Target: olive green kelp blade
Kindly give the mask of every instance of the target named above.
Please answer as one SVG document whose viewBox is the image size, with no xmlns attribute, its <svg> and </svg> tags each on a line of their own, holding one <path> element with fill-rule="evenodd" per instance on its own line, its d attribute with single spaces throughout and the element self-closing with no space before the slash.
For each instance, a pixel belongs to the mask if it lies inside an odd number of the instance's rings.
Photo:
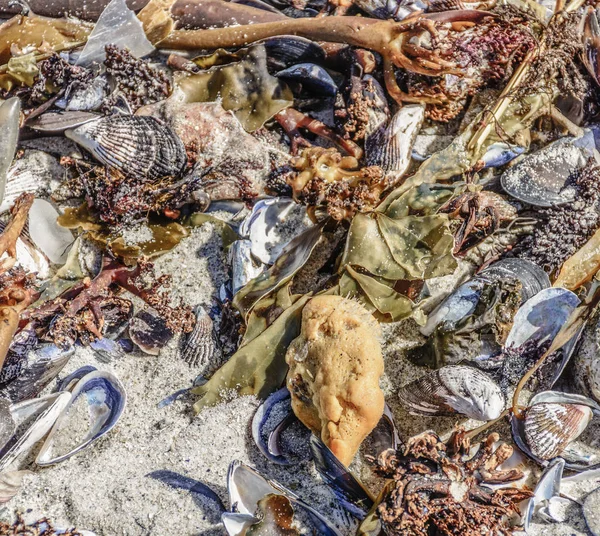
<svg viewBox="0 0 600 536">
<path fill-rule="evenodd" d="M 261 334 L 240 348 L 214 375 L 206 384 L 193 389 L 192 393 L 203 396 L 194 406 L 195 411 L 199 412 L 205 407 L 218 403 L 226 390 L 235 390 L 241 395 L 254 395 L 264 398 L 281 386 L 285 379 L 288 367 L 285 361 L 285 355 L 287 348 L 291 341 L 299 335 L 301 324 L 301 314 L 304 306 L 312 296 L 306 294 L 287 309 Z"/>
</svg>

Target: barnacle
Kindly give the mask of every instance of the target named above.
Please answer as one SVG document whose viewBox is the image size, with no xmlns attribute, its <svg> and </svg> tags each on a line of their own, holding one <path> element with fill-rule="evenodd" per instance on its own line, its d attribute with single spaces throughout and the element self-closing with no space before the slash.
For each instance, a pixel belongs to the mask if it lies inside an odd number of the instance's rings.
<svg viewBox="0 0 600 536">
<path fill-rule="evenodd" d="M 516 255 L 530 260 L 543 267 L 549 272 L 554 272 L 560 268 L 565 261 L 581 248 L 600 226 L 600 193 L 598 189 L 600 178 L 600 168 L 590 162 L 574 179 L 574 185 L 578 194 L 574 202 L 538 210 L 540 220 L 532 234 L 525 237 L 515 248 Z"/>
<path fill-rule="evenodd" d="M 161 101 L 169 96 L 172 88 L 168 76 L 163 72 L 151 66 L 149 62 L 135 58 L 127 49 L 122 49 L 115 45 L 107 45 L 105 62 L 107 73 L 113 77 L 116 85 L 116 91 L 111 98 L 107 99 L 104 106 L 108 109 L 114 104 L 118 95 L 123 95 L 134 110 L 144 105 Z"/>
<path fill-rule="evenodd" d="M 337 220 L 353 217 L 356 212 L 368 211 L 376 206 L 385 187 L 383 171 L 378 166 L 360 167 L 355 157 L 342 157 L 336 149 L 330 148 L 312 147 L 304 150 L 299 157 L 294 159 L 293 166 L 296 171 L 287 181 L 293 191 L 293 195 L 295 199 L 309 206 L 314 207 L 325 205 L 330 215 Z"/>
<path fill-rule="evenodd" d="M 533 496 L 530 491 L 517 488 L 497 488 L 493 490 L 483 484 L 502 484 L 523 478 L 523 473 L 518 469 L 499 470 L 498 466 L 512 455 L 513 448 L 505 443 L 494 447 L 499 438 L 498 433 L 492 433 L 480 444 L 479 449 L 474 456 L 469 457 L 470 441 L 464 430 L 458 428 L 446 442 L 442 442 L 435 433 L 428 431 L 412 438 L 403 451 L 386 450 L 377 458 L 376 471 L 382 476 L 393 480 L 377 510 L 386 534 L 393 536 L 447 536 L 459 534 L 463 536 L 481 536 L 483 526 L 488 536 L 512 535 L 514 529 L 510 523 L 510 517 L 519 513 L 518 502 Z"/>
</svg>

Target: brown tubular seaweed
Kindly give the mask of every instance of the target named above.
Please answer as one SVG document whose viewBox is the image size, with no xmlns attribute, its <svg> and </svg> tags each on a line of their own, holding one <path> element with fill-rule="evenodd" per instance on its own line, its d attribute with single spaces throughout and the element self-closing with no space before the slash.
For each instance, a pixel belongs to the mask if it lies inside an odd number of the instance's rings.
<svg viewBox="0 0 600 536">
<path fill-rule="evenodd" d="M 462 74 L 456 65 L 445 60 L 436 53 L 408 42 L 415 32 L 426 31 L 433 36 L 437 35 L 436 23 L 451 23 L 454 27 L 475 24 L 487 17 L 496 17 L 489 12 L 473 10 L 459 10 L 440 13 L 420 14 L 400 22 L 352 16 L 289 19 L 278 21 L 211 29 L 189 30 L 176 30 L 158 45 L 163 48 L 176 49 L 211 49 L 245 46 L 262 39 L 283 35 L 294 35 L 314 40 L 346 44 L 380 53 L 387 63 L 412 72 L 428 76 L 440 76 L 446 74 Z M 402 96 L 398 91 L 397 85 L 390 87 L 391 77 L 387 76 L 386 83 L 391 95 L 401 101 Z"/>
</svg>

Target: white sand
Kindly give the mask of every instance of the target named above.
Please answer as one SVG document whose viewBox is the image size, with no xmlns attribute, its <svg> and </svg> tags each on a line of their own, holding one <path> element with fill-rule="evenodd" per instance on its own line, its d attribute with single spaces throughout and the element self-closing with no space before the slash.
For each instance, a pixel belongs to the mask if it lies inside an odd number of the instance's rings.
<svg viewBox="0 0 600 536">
<path fill-rule="evenodd" d="M 173 341 L 158 357 L 134 353 L 108 364 L 98 361 L 92 349 L 79 348 L 61 376 L 69 373 L 85 364 L 113 371 L 125 385 L 128 395 L 127 407 L 117 427 L 89 449 L 54 467 L 43 469 L 32 467 L 35 473 L 28 477 L 21 492 L 0 509 L 0 517 L 10 519 L 16 510 L 25 512 L 29 521 L 48 515 L 59 526 L 72 526 L 93 531 L 99 536 L 165 536 L 218 535 L 223 533 L 215 504 L 195 498 L 188 492 L 171 488 L 146 476 L 155 470 L 170 470 L 208 484 L 227 506 L 226 475 L 230 461 L 237 459 L 252 465 L 269 478 L 277 479 L 315 506 L 339 526 L 343 534 L 353 534 L 354 528 L 336 506 L 334 497 L 317 475 L 311 463 L 304 463 L 292 468 L 281 467 L 268 462 L 254 445 L 248 426 L 259 401 L 252 397 L 235 398 L 214 408 L 208 408 L 195 419 L 190 412 L 192 399 L 184 398 L 159 410 L 158 403 L 167 396 L 190 385 L 197 374 L 176 355 L 177 341 Z M 172 252 L 157 260 L 158 269 L 174 275 L 174 294 L 182 296 L 191 305 L 201 304 L 208 309 L 215 302 L 218 289 L 227 277 L 219 230 L 210 223 L 196 230 Z M 386 374 L 382 384 L 403 438 L 430 427 L 444 434 L 451 430 L 457 419 L 438 419 L 408 416 L 393 395 L 397 388 L 424 372 L 403 358 L 403 350 L 420 339 L 413 321 L 383 325 Z M 586 534 L 578 506 L 568 525 L 536 526 L 533 534 L 561 536 Z M 358 458 L 353 467 L 354 471 L 373 486 L 368 468 Z M 569 491 L 578 498 L 598 485 L 586 483 Z M 450 277 L 437 282 L 438 291 L 450 285 Z"/>
</svg>

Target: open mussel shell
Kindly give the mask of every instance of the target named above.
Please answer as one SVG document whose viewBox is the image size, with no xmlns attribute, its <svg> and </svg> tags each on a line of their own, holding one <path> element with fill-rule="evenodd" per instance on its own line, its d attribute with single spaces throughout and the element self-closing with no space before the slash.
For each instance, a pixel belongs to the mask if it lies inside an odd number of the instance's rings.
<svg viewBox="0 0 600 536">
<path fill-rule="evenodd" d="M 441 303 L 428 317 L 427 324 L 420 330 L 426 336 L 430 335 L 442 322 L 451 327 L 463 318 L 473 313 L 478 305 L 480 297 L 485 285 L 502 278 L 515 278 L 521 282 L 521 298 L 524 303 L 544 289 L 550 287 L 550 282 L 546 273 L 532 262 L 520 259 L 502 259 L 491 265 L 479 274 L 460 286 Z"/>
<path fill-rule="evenodd" d="M 14 375 L 12 379 L 0 387 L 0 395 L 7 397 L 14 403 L 20 402 L 37 396 L 60 372 L 69 361 L 75 351 L 74 347 L 62 349 L 53 344 L 42 344 L 29 351 L 23 356 L 14 355 L 15 362 L 8 362 L 8 357 L 6 365 L 14 369 Z"/>
<path fill-rule="evenodd" d="M 48 112 L 43 114 L 26 123 L 27 126 L 43 134 L 52 135 L 56 135 L 64 133 L 68 129 L 74 129 L 87 123 L 99 119 L 99 115 L 94 113 L 83 111 L 70 111 L 62 113 Z"/>
<path fill-rule="evenodd" d="M 425 415 L 447 415 L 460 414 L 481 421 L 489 421 L 498 418 L 504 409 L 505 403 L 505 398 L 499 386 L 488 374 L 472 367 L 460 365 L 448 365 L 423 376 L 400 389 L 398 395 L 402 403 L 410 412 Z"/>
<path fill-rule="evenodd" d="M 528 260 L 517 258 L 505 258 L 499 260 L 480 272 L 479 276 L 492 280 L 511 277 L 516 278 L 521 282 L 522 286 L 521 294 L 523 302 L 528 300 L 544 289 L 549 288 L 551 285 L 548 275 L 540 266 Z"/>
<path fill-rule="evenodd" d="M 251 428 L 254 441 L 261 452 L 266 458 L 275 463 L 282 465 L 290 465 L 292 462 L 284 455 L 279 450 L 279 437 L 281 429 L 278 424 L 270 435 L 265 432 L 265 428 L 272 416 L 274 411 L 281 412 L 282 416 L 280 424 L 284 422 L 288 416 L 293 415 L 291 404 L 291 397 L 287 388 L 283 387 L 269 396 L 258 408 L 252 420 Z M 272 450 L 277 450 L 276 454 Z"/>
<path fill-rule="evenodd" d="M 107 167 L 115 169 L 128 176 L 141 180 L 153 181 L 166 177 L 180 176 L 187 162 L 185 147 L 177 135 L 166 125 L 154 117 L 116 114 L 85 124 L 74 129 L 66 130 L 65 135 L 92 154 L 97 160 Z"/>
<path fill-rule="evenodd" d="M 63 392 L 21 402 L 10 407 L 11 414 L 16 427 L 15 432 L 7 443 L 0 448 L 0 473 L 4 472 L 14 464 L 16 464 L 29 453 L 36 443 L 43 439 L 54 424 L 58 417 L 68 405 L 71 399 L 71 393 Z"/>
<path fill-rule="evenodd" d="M 565 468 L 577 472 L 595 468 L 600 466 L 600 459 L 596 456 L 584 460 L 575 453 L 571 454 L 568 450 L 571 443 L 577 439 L 589 424 L 594 414 L 600 413 L 600 406 L 592 400 L 584 396 L 554 391 L 544 391 L 534 396 L 529 403 L 522 420 L 512 415 L 511 420 L 512 435 L 516 445 L 527 455 L 541 465 L 546 465 L 548 461 L 559 456 L 565 459 Z"/>
<path fill-rule="evenodd" d="M 310 440 L 310 444 L 316 468 L 322 478 L 330 487 L 343 507 L 351 514 L 359 519 L 363 519 L 374 503 L 374 499 L 370 493 L 350 471 L 344 466 L 327 446 L 317 436 L 313 434 Z"/>
<path fill-rule="evenodd" d="M 579 298 L 572 292 L 563 288 L 555 287 L 542 290 L 523 304 L 519 309 L 514 319 L 513 326 L 508 335 L 505 346 L 517 348 L 521 346 L 526 342 L 534 340 L 540 345 L 553 340 L 580 302 Z"/>
<path fill-rule="evenodd" d="M 255 203 L 250 214 L 241 222 L 238 235 L 251 241 L 250 250 L 253 256 L 261 262 L 270 265 L 274 263 L 280 255 L 287 243 L 295 236 L 308 227 L 305 223 L 306 209 L 292 200 L 285 198 L 274 197 L 260 200 Z"/>
<path fill-rule="evenodd" d="M 527 156 L 520 162 L 503 173 L 500 179 L 502 186 L 506 192 L 516 199 L 535 206 L 547 207 L 570 202 L 574 200 L 576 193 L 575 189 L 567 185 L 569 177 L 578 170 L 584 167 L 590 157 L 596 157 L 597 153 L 595 149 L 594 134 L 588 129 L 581 138 L 562 138 Z"/>
<path fill-rule="evenodd" d="M 37 464 L 43 466 L 51 465 L 65 460 L 87 447 L 110 431 L 117 423 L 124 409 L 126 402 L 126 390 L 116 376 L 106 371 L 95 371 L 86 375 L 76 384 L 69 402 L 55 423 L 36 459 Z"/>
<path fill-rule="evenodd" d="M 293 507 L 304 509 L 314 525 L 315 534 L 330 536 L 340 536 L 339 531 L 321 514 L 303 501 L 295 494 L 277 482 L 267 480 L 252 468 L 236 460 L 231 463 L 228 474 L 227 483 L 231 509 L 233 511 L 223 513 L 222 520 L 229 536 L 242 536 L 248 528 L 259 521 L 256 515 L 259 508 L 259 503 L 265 498 L 272 495 L 285 497 Z"/>
</svg>

